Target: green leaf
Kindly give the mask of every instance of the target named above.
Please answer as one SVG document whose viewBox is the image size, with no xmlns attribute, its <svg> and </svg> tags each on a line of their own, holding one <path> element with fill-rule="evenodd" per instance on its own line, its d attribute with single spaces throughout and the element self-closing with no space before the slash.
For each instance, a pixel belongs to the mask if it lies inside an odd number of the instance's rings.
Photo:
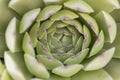
<svg viewBox="0 0 120 80">
<path fill-rule="evenodd" d="M 71 80 L 112 80 L 112 78 L 105 70 L 101 69 L 100 70 L 90 71 L 81 71 L 75 75 L 73 76 L 72 76 Z"/>
<path fill-rule="evenodd" d="M 98 24 L 103 31 L 105 36 L 105 41 L 112 43 L 115 39 L 117 31 L 117 26 L 115 21 L 112 17 L 111 15 L 104 11 L 101 11 L 100 13 L 95 16 L 95 18 L 98 23 Z"/>
<path fill-rule="evenodd" d="M 77 73 L 78 72 L 83 68 L 83 65 L 77 64 L 72 64 L 74 65 L 61 66 L 53 69 L 52 72 L 53 73 L 63 77 L 70 77 Z"/>
<path fill-rule="evenodd" d="M 83 34 L 82 23 L 81 25 L 80 21 L 76 20 L 67 20 L 63 21 L 63 22 L 69 25 L 73 26 L 82 34 Z"/>
<path fill-rule="evenodd" d="M 87 55 L 89 50 L 90 49 L 85 49 L 81 51 L 74 55 L 70 57 L 64 61 L 64 64 L 78 64 L 82 62 Z"/>
<path fill-rule="evenodd" d="M 119 45 L 120 41 L 120 37 L 119 39 L 120 33 L 120 23 L 118 23 L 117 26 L 117 33 L 115 41 L 111 44 L 112 43 L 105 43 L 105 44 L 104 48 L 107 49 L 113 46 L 115 46 L 116 49 L 113 57 L 118 58 L 120 58 L 120 43 Z"/>
<path fill-rule="evenodd" d="M 119 4 L 118 0 L 99 0 L 101 1 L 95 0 L 83 0 L 86 2 L 93 8 L 95 12 L 92 14 L 97 14 L 98 13 L 102 10 L 103 10 L 109 13 L 110 12 L 115 9 L 118 8 L 119 8 Z"/>
<path fill-rule="evenodd" d="M 4 69 L 4 66 L 2 62 L 1 61 L 0 59 L 0 76 L 1 76 Z"/>
<path fill-rule="evenodd" d="M 99 27 L 95 19 L 91 16 L 85 13 L 79 13 L 80 17 L 81 20 L 86 24 L 87 24 L 90 29 L 98 36 L 99 32 Z"/>
<path fill-rule="evenodd" d="M 22 46 L 23 50 L 25 53 L 30 54 L 34 56 L 35 56 L 35 53 L 33 45 L 30 37 L 28 33 L 26 32 L 24 36 Z"/>
<path fill-rule="evenodd" d="M 37 57 L 39 62 L 42 62 L 48 70 L 53 70 L 51 69 L 55 68 L 59 66 L 62 66 L 63 65 L 62 62 L 61 62 L 53 57 L 51 56 L 39 55 Z"/>
<path fill-rule="evenodd" d="M 7 69 L 11 77 L 15 80 L 29 80 L 32 76 L 28 71 L 24 62 L 24 57 L 22 52 L 16 53 L 11 53 L 10 51 L 6 51 L 4 54 L 4 57 L 6 69 Z"/>
<path fill-rule="evenodd" d="M 104 44 L 104 35 L 102 30 L 99 34 L 97 39 L 93 45 L 89 55 L 89 57 L 93 56 L 99 53 L 102 48 L 103 48 Z"/>
<path fill-rule="evenodd" d="M 5 69 L 2 74 L 0 80 L 13 80 L 6 69 Z"/>
<path fill-rule="evenodd" d="M 35 23 L 32 27 L 29 34 L 30 34 L 31 42 L 32 40 L 33 47 L 36 47 L 37 43 L 38 39 L 37 41 L 39 32 L 40 23 Z"/>
<path fill-rule="evenodd" d="M 48 19 L 50 17 L 60 10 L 62 7 L 61 5 L 50 5 L 52 6 L 48 6 L 43 9 L 38 16 L 37 20 L 38 22 L 41 21 Z"/>
<path fill-rule="evenodd" d="M 58 12 L 49 19 L 57 21 L 60 20 L 69 20 L 73 19 L 78 18 L 78 15 L 73 12 L 69 10 L 62 10 Z"/>
<path fill-rule="evenodd" d="M 106 71 L 110 74 L 113 79 L 114 80 L 120 80 L 120 70 L 119 72 L 120 64 L 120 59 L 115 59 L 113 58 L 108 64 L 105 68 Z"/>
<path fill-rule="evenodd" d="M 57 80 L 55 79 L 60 80 L 71 80 L 71 78 L 69 76 L 68 78 L 59 76 L 51 73 L 51 75 L 49 79 L 47 80 Z"/>
<path fill-rule="evenodd" d="M 59 60 L 63 62 L 64 61 L 68 58 L 72 56 L 74 54 L 70 53 L 54 53 L 56 54 L 52 54 L 52 56 Z"/>
<path fill-rule="evenodd" d="M 39 39 L 41 39 L 45 36 L 46 32 L 46 30 L 50 28 L 54 22 L 55 21 L 49 20 L 47 20 L 43 22 L 40 27 L 39 32 Z"/>
<path fill-rule="evenodd" d="M 120 23 L 120 17 L 119 19 L 120 13 L 120 9 L 118 8 L 119 9 L 114 9 L 110 14 L 114 19 L 117 23 Z"/>
<path fill-rule="evenodd" d="M 30 26 L 31 28 L 31 26 L 37 17 L 40 11 L 40 8 L 36 8 L 38 9 L 33 9 L 24 14 L 21 21 L 19 31 L 20 33 L 24 33 Z"/>
<path fill-rule="evenodd" d="M 89 30 L 84 24 L 83 28 L 84 34 L 83 32 L 84 38 L 82 46 L 82 49 L 86 49 L 88 46 L 89 48 L 89 46 L 91 42 L 91 35 Z"/>
<path fill-rule="evenodd" d="M 5 33 L 5 39 L 7 46 L 8 47 L 10 51 L 14 53 L 15 52 L 22 51 L 22 47 L 21 43 L 22 45 L 23 34 L 19 34 L 19 27 L 17 19 L 14 17 L 10 22 L 8 25 L 8 26 Z"/>
<path fill-rule="evenodd" d="M 68 0 L 70 1 L 66 1 L 64 4 L 64 6 L 75 11 L 79 12 L 90 13 L 94 12 L 94 11 L 91 6 L 84 1 L 82 0 L 76 0 L 78 1 L 74 0 Z"/>
<path fill-rule="evenodd" d="M 43 64 L 40 62 L 34 57 L 28 54 L 26 54 L 24 55 L 25 63 L 26 65 L 28 70 L 29 70 L 31 74 L 35 75 L 36 77 L 43 78 L 49 78 L 49 73 Z"/>
<path fill-rule="evenodd" d="M 16 16 L 15 12 L 11 10 L 8 6 L 8 4 L 10 0 L 0 0 L 0 34 L 4 34 L 6 30 L 6 28 L 9 22 L 12 18 Z M 6 16 L 3 16 L 4 15 Z"/>
<path fill-rule="evenodd" d="M 27 12 L 33 9 L 38 8 L 42 8 L 43 6 L 43 1 L 41 0 L 34 0 L 34 2 L 30 0 L 10 0 L 9 5 L 8 6 L 19 14 L 22 15 L 23 15 Z"/>
<path fill-rule="evenodd" d="M 36 49 L 38 54 L 47 55 L 51 55 L 49 50 L 44 44 L 43 46 L 43 42 L 42 44 L 40 41 L 38 42 L 37 43 Z"/>
<path fill-rule="evenodd" d="M 113 48 L 111 48 L 107 50 L 100 52 L 100 54 L 92 58 L 86 59 L 83 63 L 85 67 L 84 68 L 85 71 L 89 71 L 96 70 L 100 69 L 106 66 L 112 58 L 115 51 L 115 50 L 114 46 Z"/>
<path fill-rule="evenodd" d="M 52 5 L 57 4 L 61 4 L 65 1 L 67 0 L 44 0 L 42 1 L 46 4 L 44 5 Z"/>
</svg>

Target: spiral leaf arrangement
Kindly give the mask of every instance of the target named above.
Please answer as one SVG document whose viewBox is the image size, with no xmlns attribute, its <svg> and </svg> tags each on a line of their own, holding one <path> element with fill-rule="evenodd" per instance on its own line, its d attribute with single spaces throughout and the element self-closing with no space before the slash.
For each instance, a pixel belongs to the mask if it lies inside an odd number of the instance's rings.
<svg viewBox="0 0 120 80">
<path fill-rule="evenodd" d="M 35 1 L 27 0 L 0 0 L 0 32 L 1 36 L 0 37 L 0 57 L 1 55 L 0 62 L 0 79 L 3 80 L 120 80 L 120 70 L 119 72 L 120 66 L 120 56 L 119 41 L 120 43 L 119 34 L 120 36 L 119 29 L 120 31 L 119 24 L 119 15 L 120 11 L 119 6 L 119 0 L 99 0 L 101 1 L 95 0 L 33 0 Z"/>
</svg>

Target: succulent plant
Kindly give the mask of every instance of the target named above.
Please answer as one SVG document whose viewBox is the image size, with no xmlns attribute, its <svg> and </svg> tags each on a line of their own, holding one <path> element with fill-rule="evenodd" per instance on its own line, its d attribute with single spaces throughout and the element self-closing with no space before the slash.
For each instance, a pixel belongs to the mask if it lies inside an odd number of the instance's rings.
<svg viewBox="0 0 120 80">
<path fill-rule="evenodd" d="M 119 20 L 120 9 L 119 0 L 33 0 L 35 1 L 29 0 L 0 0 L 0 58 L 0 80 L 120 80 L 120 37 L 119 39 L 120 33 L 120 18 Z"/>
</svg>

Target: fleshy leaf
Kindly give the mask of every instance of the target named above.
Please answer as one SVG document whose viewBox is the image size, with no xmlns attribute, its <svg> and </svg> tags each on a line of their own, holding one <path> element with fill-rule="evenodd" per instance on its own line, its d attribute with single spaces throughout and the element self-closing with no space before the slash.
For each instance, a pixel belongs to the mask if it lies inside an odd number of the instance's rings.
<svg viewBox="0 0 120 80">
<path fill-rule="evenodd" d="M 106 71 L 110 74 L 113 79 L 114 80 L 120 80 L 120 70 L 119 72 L 120 65 L 120 59 L 112 59 L 105 68 Z"/>
<path fill-rule="evenodd" d="M 40 42 L 37 42 L 37 44 L 36 49 L 38 54 L 47 55 L 51 55 L 49 49 L 44 45 Z"/>
<path fill-rule="evenodd" d="M 98 55 L 92 58 L 90 58 L 86 61 L 83 63 L 85 65 L 84 70 L 87 71 L 97 70 L 102 68 L 105 67 L 112 58 L 113 55 L 115 51 L 115 50 L 114 46 L 113 48 L 111 48 L 102 52 Z"/>
<path fill-rule="evenodd" d="M 92 14 L 97 14 L 98 13 L 102 10 L 103 10 L 109 13 L 110 12 L 115 9 L 118 8 L 119 8 L 119 4 L 118 0 L 103 0 L 97 1 L 99 0 L 91 0 L 93 1 L 89 0 L 83 0 L 86 2 L 93 8 L 95 12 Z"/>
<path fill-rule="evenodd" d="M 10 0 L 0 0 L 0 34 L 4 34 L 7 26 L 9 22 L 12 18 L 16 16 L 15 12 L 11 10 L 8 6 L 8 4 Z M 4 15 L 6 16 L 3 16 Z"/>
<path fill-rule="evenodd" d="M 5 33 L 5 38 L 7 46 L 12 53 L 13 51 L 13 53 L 18 51 L 22 51 L 22 44 L 21 46 L 22 42 L 23 36 L 22 34 L 19 34 L 19 27 L 18 22 L 16 18 L 13 18 L 8 25 L 8 26 Z"/>
<path fill-rule="evenodd" d="M 0 80 L 13 80 L 6 69 L 5 69 L 2 74 Z"/>
<path fill-rule="evenodd" d="M 37 56 L 38 60 L 38 61 L 42 62 L 48 70 L 52 70 L 54 68 L 59 67 L 57 66 L 62 66 L 63 65 L 62 62 L 61 62 L 53 57 L 51 56 L 39 55 Z"/>
<path fill-rule="evenodd" d="M 52 6 L 48 6 L 43 9 L 38 16 L 37 20 L 38 22 L 41 21 L 48 19 L 50 17 L 60 10 L 62 7 L 61 5 L 50 5 Z"/>
<path fill-rule="evenodd" d="M 66 21 L 62 21 L 67 24 L 75 27 L 79 32 L 83 34 L 82 24 L 78 21 L 76 20 L 64 20 Z"/>
<path fill-rule="evenodd" d="M 26 67 L 24 62 L 24 58 L 23 53 L 14 53 L 14 54 L 9 51 L 7 51 L 4 53 L 4 57 L 6 69 L 7 69 L 11 77 L 15 80 L 22 80 L 31 79 L 29 78 L 33 76 L 28 72 L 28 71 Z"/>
<path fill-rule="evenodd" d="M 72 56 L 64 61 L 64 64 L 78 64 L 82 62 L 85 57 L 86 57 L 89 50 L 90 49 L 85 49 Z"/>
<path fill-rule="evenodd" d="M 29 35 L 30 33 L 31 42 L 32 40 L 33 47 L 36 47 L 38 39 L 37 41 L 38 38 L 39 30 L 40 23 L 35 23 L 31 29 Z"/>
<path fill-rule="evenodd" d="M 82 49 L 83 37 L 80 37 L 74 47 L 74 48 L 69 51 L 70 52 L 76 54 L 77 53 Z"/>
<path fill-rule="evenodd" d="M 36 78 L 32 78 L 32 79 L 29 80 L 42 80 L 44 79 Z"/>
<path fill-rule="evenodd" d="M 89 30 L 84 24 L 83 28 L 84 34 L 83 32 L 84 38 L 82 46 L 82 49 L 85 49 L 90 45 L 91 41 L 91 35 Z"/>
<path fill-rule="evenodd" d="M 94 11 L 91 6 L 84 1 L 82 0 L 76 0 L 78 1 L 74 0 L 70 0 L 66 2 L 65 1 L 64 6 L 71 9 L 75 11 L 87 13 L 91 13 L 94 12 Z"/>
<path fill-rule="evenodd" d="M 81 20 L 82 19 L 84 23 L 88 25 L 88 28 L 89 26 L 92 31 L 93 29 L 93 31 L 97 36 L 99 33 L 99 28 L 97 23 L 95 19 L 91 16 L 87 14 L 83 13 L 79 13 L 80 15 Z"/>
<path fill-rule="evenodd" d="M 29 11 L 30 10 L 37 8 L 38 8 L 41 7 L 39 8 L 43 7 L 43 1 L 41 0 L 34 0 L 34 2 L 30 0 L 10 0 L 9 5 L 9 7 L 21 15 L 22 15 Z"/>
<path fill-rule="evenodd" d="M 24 52 L 28 54 L 30 54 L 34 56 L 35 56 L 35 53 L 33 45 L 30 37 L 28 33 L 26 32 L 24 36 L 23 41 L 22 47 Z"/>
<path fill-rule="evenodd" d="M 46 32 L 47 29 L 51 27 L 51 25 L 55 22 L 51 20 L 47 20 L 43 22 L 40 27 L 39 32 L 39 39 L 41 39 L 45 36 Z"/>
<path fill-rule="evenodd" d="M 100 52 L 101 48 L 102 49 L 104 45 L 104 35 L 102 30 L 99 34 L 97 39 L 93 45 L 89 55 L 89 57 L 93 56 Z"/>
<path fill-rule="evenodd" d="M 67 0 L 44 0 L 42 1 L 46 4 L 44 5 L 52 5 L 57 4 L 61 4 L 65 1 Z"/>
<path fill-rule="evenodd" d="M 52 72 L 53 73 L 63 77 L 70 77 L 77 73 L 78 72 L 83 68 L 83 65 L 78 64 L 75 64 L 71 65 L 61 66 L 53 69 Z"/>
<path fill-rule="evenodd" d="M 78 79 L 83 80 L 112 80 L 112 78 L 105 70 L 101 69 L 100 70 L 90 71 L 81 71 L 75 75 L 73 76 L 72 76 L 71 80 L 80 80 Z"/>
<path fill-rule="evenodd" d="M 103 31 L 105 36 L 105 40 L 108 42 L 112 43 L 115 39 L 117 31 L 117 27 L 116 23 L 112 17 L 112 16 L 107 13 L 108 12 L 102 11 L 100 13 L 95 16 L 95 18 L 98 23 L 98 24 Z"/>
<path fill-rule="evenodd" d="M 57 53 L 59 54 L 55 53 L 57 54 L 52 54 L 53 56 L 54 57 L 59 60 L 63 62 L 64 61 L 68 58 L 74 54 L 70 53 L 63 53 L 61 54 Z"/>
<path fill-rule="evenodd" d="M 32 78 L 32 79 L 29 80 L 42 80 L 44 79 L 36 78 Z"/>
<path fill-rule="evenodd" d="M 120 37 L 119 39 L 120 33 L 120 23 L 118 23 L 117 26 L 117 33 L 115 41 L 111 44 L 112 43 L 105 43 L 105 44 L 104 48 L 107 49 L 113 46 L 115 46 L 116 49 L 113 57 L 116 58 L 120 58 L 120 43 L 119 45 L 120 41 Z"/>
<path fill-rule="evenodd" d="M 120 21 L 119 14 L 120 16 L 120 8 L 116 9 L 115 9 L 110 13 L 111 15 L 118 24 Z"/>
<path fill-rule="evenodd" d="M 71 78 L 70 77 L 66 78 L 68 77 L 62 77 L 51 73 L 51 78 L 50 76 L 49 80 L 57 80 L 55 79 L 60 80 L 71 80 Z"/>
<path fill-rule="evenodd" d="M 4 69 L 4 66 L 2 62 L 1 61 L 0 59 L 0 76 L 1 76 Z"/>
<path fill-rule="evenodd" d="M 23 16 L 21 21 L 20 26 L 19 32 L 22 33 L 23 33 L 31 26 L 38 15 L 40 11 L 40 8 L 36 9 L 31 10 L 24 14 L 24 16 Z"/>
<path fill-rule="evenodd" d="M 60 20 L 69 20 L 73 19 L 78 18 L 78 15 L 73 12 L 69 10 L 62 10 L 58 12 L 50 18 L 52 19 L 50 20 L 57 20 L 55 21 Z"/>
<path fill-rule="evenodd" d="M 28 69 L 31 73 L 32 74 L 36 76 L 36 77 L 43 78 L 49 78 L 49 73 L 43 64 L 40 62 L 34 57 L 28 54 L 26 54 L 24 55 L 25 63 Z"/>
</svg>

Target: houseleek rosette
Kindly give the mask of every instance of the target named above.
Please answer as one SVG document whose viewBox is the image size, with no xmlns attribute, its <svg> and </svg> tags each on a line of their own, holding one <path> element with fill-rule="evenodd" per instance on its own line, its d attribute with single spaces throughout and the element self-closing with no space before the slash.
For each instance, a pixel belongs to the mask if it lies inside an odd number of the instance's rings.
<svg viewBox="0 0 120 80">
<path fill-rule="evenodd" d="M 0 40 L 0 79 L 3 80 L 120 80 L 120 51 L 119 47 L 120 45 L 119 33 L 120 27 L 119 20 L 120 22 L 119 15 L 120 11 L 119 6 L 119 0 L 99 0 L 101 1 L 95 0 L 33 0 L 35 1 L 29 0 L 0 0 L 0 35 L 1 33 Z"/>
</svg>

